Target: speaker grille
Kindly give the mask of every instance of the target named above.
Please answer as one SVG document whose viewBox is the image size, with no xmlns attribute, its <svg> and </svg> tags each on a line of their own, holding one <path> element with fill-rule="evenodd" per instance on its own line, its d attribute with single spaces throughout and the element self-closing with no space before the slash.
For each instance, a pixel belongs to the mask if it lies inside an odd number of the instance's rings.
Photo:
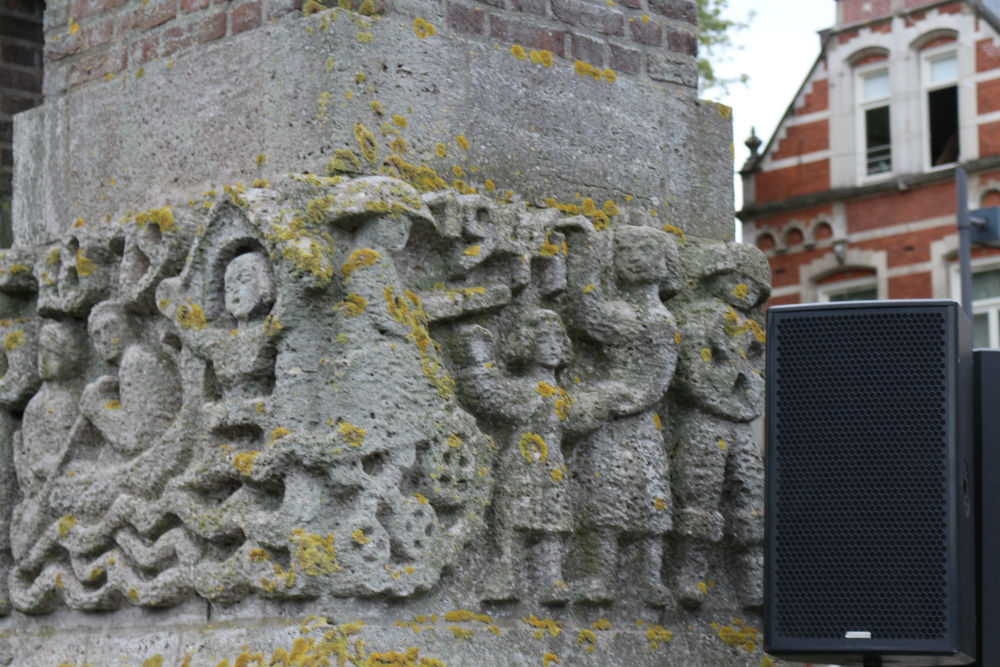
<svg viewBox="0 0 1000 667">
<path fill-rule="evenodd" d="M 947 344 L 945 316 L 932 312 L 883 312 L 864 310 L 852 315 L 783 317 L 778 321 L 773 349 L 774 419 L 774 601 L 776 635 L 795 638 L 843 639 L 846 632 L 871 632 L 871 639 L 942 639 L 948 631 L 947 526 Z"/>
</svg>

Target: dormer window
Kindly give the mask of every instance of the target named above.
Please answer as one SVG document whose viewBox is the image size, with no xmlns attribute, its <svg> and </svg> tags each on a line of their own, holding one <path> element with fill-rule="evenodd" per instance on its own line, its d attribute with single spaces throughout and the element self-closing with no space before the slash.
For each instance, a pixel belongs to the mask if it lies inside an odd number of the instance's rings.
<svg viewBox="0 0 1000 667">
<path fill-rule="evenodd" d="M 888 68 L 881 68 L 860 73 L 859 81 L 860 115 L 862 124 L 861 135 L 863 141 L 864 173 L 869 176 L 887 173 L 892 171 L 892 160 L 890 122 L 890 83 Z"/>
<path fill-rule="evenodd" d="M 924 55 L 923 75 L 925 92 L 925 111 L 929 166 L 933 168 L 955 163 L 959 160 L 958 83 L 958 58 L 954 50 Z"/>
</svg>

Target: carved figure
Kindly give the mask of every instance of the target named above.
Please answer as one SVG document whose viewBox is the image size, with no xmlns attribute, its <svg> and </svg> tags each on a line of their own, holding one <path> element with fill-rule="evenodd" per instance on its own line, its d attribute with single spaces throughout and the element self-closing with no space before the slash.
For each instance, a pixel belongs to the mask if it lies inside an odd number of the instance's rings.
<svg viewBox="0 0 1000 667">
<path fill-rule="evenodd" d="M 569 588 L 563 580 L 562 569 L 566 537 L 572 529 L 568 481 L 561 445 L 572 398 L 557 382 L 555 370 L 567 362 L 570 343 L 557 313 L 539 308 L 528 313 L 506 337 L 507 364 L 513 373 L 503 374 L 495 357 L 493 335 L 480 325 L 468 325 L 457 333 L 455 345 L 462 367 L 455 376 L 463 393 L 482 416 L 502 424 L 505 442 L 497 466 L 497 489 L 494 501 L 495 532 L 499 548 L 495 569 L 487 574 L 484 599 L 495 600 L 517 599 L 529 593 L 520 585 L 529 583 L 521 573 L 526 568 L 535 580 L 543 603 L 566 603 L 569 599 Z"/>
<path fill-rule="evenodd" d="M 594 254 L 599 246 L 592 233 L 568 230 L 570 315 L 574 333 L 599 350 L 601 374 L 587 378 L 595 385 L 589 390 L 604 397 L 612 419 L 575 443 L 570 466 L 580 524 L 578 528 L 578 547 L 591 556 L 584 562 L 585 578 L 578 588 L 581 598 L 591 601 L 608 601 L 614 597 L 621 545 L 627 541 L 639 565 L 639 593 L 649 604 L 663 606 L 667 597 L 661 578 L 664 535 L 671 529 L 671 493 L 666 451 L 660 429 L 661 417 L 652 411 L 674 375 L 676 355 L 674 318 L 661 302 L 661 293 L 676 287 L 676 248 L 668 233 L 645 227 L 622 227 L 614 232 L 614 284 L 601 284 L 599 271 L 602 264 Z"/>
<path fill-rule="evenodd" d="M 60 322 L 48 322 L 39 331 L 38 355 L 39 373 L 43 384 L 26 406 L 21 431 L 15 437 L 15 464 L 21 489 L 41 489 L 57 469 L 68 445 L 70 433 L 79 413 L 78 408 L 80 370 L 87 359 L 81 335 L 72 324 Z"/>
<path fill-rule="evenodd" d="M 173 362 L 136 338 L 135 325 L 119 303 L 106 300 L 92 310 L 88 320 L 88 329 L 95 347 L 105 362 L 118 368 L 117 375 L 104 375 L 85 387 L 80 400 L 80 412 L 91 421 L 113 450 L 124 459 L 131 458 L 152 445 L 171 423 L 181 406 L 181 388 Z"/>
<path fill-rule="evenodd" d="M 767 296 L 766 284 L 759 276 L 766 263 L 752 251 L 727 254 L 725 265 L 702 265 L 695 290 L 679 307 L 680 358 L 672 392 L 679 410 L 676 417 L 675 446 L 671 464 L 677 520 L 679 571 L 676 578 L 680 603 L 697 609 L 705 595 L 709 557 L 726 538 L 739 564 L 737 582 L 745 606 L 760 605 L 762 556 L 763 469 L 759 447 L 754 441 L 750 422 L 761 415 L 764 388 L 763 367 L 764 332 L 758 320 L 758 306 Z M 732 304 L 743 306 L 738 312 Z"/>
</svg>

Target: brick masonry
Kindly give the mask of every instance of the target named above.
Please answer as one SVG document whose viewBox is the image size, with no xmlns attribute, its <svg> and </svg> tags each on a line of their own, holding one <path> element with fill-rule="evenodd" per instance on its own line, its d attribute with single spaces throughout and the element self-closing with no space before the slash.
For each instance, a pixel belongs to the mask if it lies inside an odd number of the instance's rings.
<svg viewBox="0 0 1000 667">
<path fill-rule="evenodd" d="M 42 28 L 43 4 L 42 0 L 0 0 L 0 247 L 10 246 L 10 206 L 12 190 L 13 160 L 13 115 L 36 106 L 42 102 L 43 69 L 42 48 Z"/>
</svg>

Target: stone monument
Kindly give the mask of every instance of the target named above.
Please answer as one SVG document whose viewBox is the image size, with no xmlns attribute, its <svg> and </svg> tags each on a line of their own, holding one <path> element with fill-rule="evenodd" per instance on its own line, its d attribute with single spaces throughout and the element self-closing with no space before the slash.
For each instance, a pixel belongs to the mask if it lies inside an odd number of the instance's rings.
<svg viewBox="0 0 1000 667">
<path fill-rule="evenodd" d="M 727 110 L 695 100 L 686 57 L 671 64 L 653 52 L 631 78 L 594 65 L 461 29 L 455 5 L 321 6 L 311 0 L 255 30 L 106 81 L 52 83 L 46 104 L 16 119 L 15 246 L 0 254 L 0 409 L 0 665 L 350 666 L 772 664 L 760 649 L 762 466 L 750 425 L 762 410 L 762 305 L 769 292 L 767 264 L 756 250 L 726 241 L 731 204 Z M 514 8 L 469 8 L 499 25 Z M 569 22 L 555 0 L 539 21 Z M 598 10 L 580 6 L 576 23 L 586 27 Z M 649 16 L 629 4 L 632 19 L 645 26 Z M 134 108 L 107 108 L 122 93 Z"/>
</svg>

